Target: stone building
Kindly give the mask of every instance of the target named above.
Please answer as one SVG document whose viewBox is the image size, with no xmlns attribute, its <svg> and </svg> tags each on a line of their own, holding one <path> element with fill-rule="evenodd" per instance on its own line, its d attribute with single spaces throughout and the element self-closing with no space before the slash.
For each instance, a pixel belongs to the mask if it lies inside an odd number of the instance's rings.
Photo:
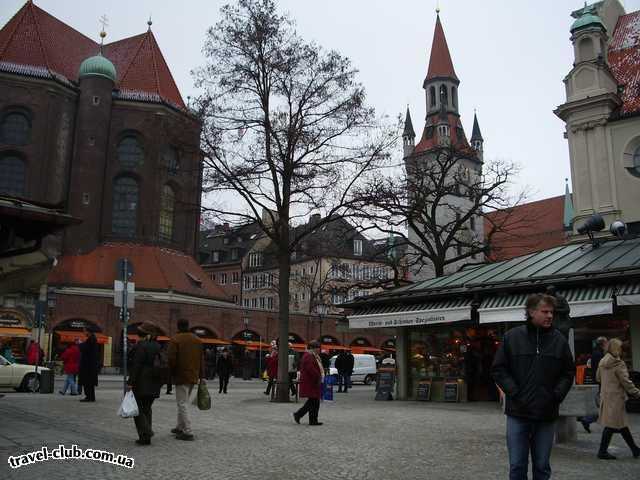
<svg viewBox="0 0 640 480">
<path fill-rule="evenodd" d="M 438 13 L 436 21 L 427 74 L 424 80 L 426 115 L 423 132 L 417 144 L 409 110 L 407 112 L 403 137 L 404 159 L 410 181 L 412 181 L 412 169 L 420 170 L 421 165 L 438 165 L 439 156 L 453 154 L 458 168 L 451 169 L 451 174 L 442 172 L 452 183 L 454 174 L 469 184 L 476 182 L 482 176 L 483 148 L 483 141 L 477 117 L 474 120 L 471 145 L 467 139 L 459 113 L 458 90 L 460 83 L 455 71 L 440 18 Z M 436 223 L 443 226 L 454 222 L 456 218 L 470 211 L 471 202 L 464 192 L 446 196 L 446 204 L 439 207 L 436 213 Z M 412 269 L 412 279 L 421 280 L 434 277 L 436 273 L 433 264 L 420 264 Z M 477 239 L 483 239 L 483 226 L 479 218 L 471 216 L 466 233 Z M 471 259 L 465 259 L 447 264 L 444 274 L 456 271 L 461 265 L 470 261 L 482 261 L 479 255 Z M 409 238 L 412 243 L 419 244 L 423 241 L 414 229 L 409 228 Z M 447 258 L 459 256 L 463 253 L 452 246 L 447 252 Z"/>
<path fill-rule="evenodd" d="M 572 13 L 575 20 L 571 27 L 571 39 L 574 49 L 574 64 L 564 80 L 566 88 L 566 102 L 554 111 L 566 124 L 566 136 L 569 148 L 575 212 L 574 231 L 593 213 L 601 213 L 607 226 L 615 220 L 623 220 L 631 233 L 640 233 L 640 94 L 638 82 L 640 75 L 640 11 L 626 13 L 619 0 L 604 0 L 584 7 Z"/>
</svg>

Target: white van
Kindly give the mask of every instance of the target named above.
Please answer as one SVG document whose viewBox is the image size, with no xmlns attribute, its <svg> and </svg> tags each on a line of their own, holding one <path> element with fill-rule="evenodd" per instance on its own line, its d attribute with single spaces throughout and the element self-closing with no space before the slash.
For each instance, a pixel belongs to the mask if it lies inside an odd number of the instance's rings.
<svg viewBox="0 0 640 480">
<path fill-rule="evenodd" d="M 370 354 L 353 354 L 354 360 L 354 366 L 353 373 L 351 377 L 351 382 L 362 382 L 368 386 L 376 381 L 377 371 L 376 361 L 374 356 Z M 338 373 L 335 364 L 337 356 L 333 356 L 330 360 L 330 375 L 333 375 L 337 377 Z"/>
</svg>

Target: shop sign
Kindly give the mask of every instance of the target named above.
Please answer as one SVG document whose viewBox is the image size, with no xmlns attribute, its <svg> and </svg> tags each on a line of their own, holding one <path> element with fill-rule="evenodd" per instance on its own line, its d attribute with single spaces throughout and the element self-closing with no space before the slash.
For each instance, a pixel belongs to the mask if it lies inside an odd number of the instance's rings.
<svg viewBox="0 0 640 480">
<path fill-rule="evenodd" d="M 424 325 L 444 323 L 468 320 L 472 317 L 470 307 L 464 307 L 444 310 L 431 310 L 393 314 L 380 314 L 357 316 L 358 315 L 349 317 L 349 328 L 373 328 L 398 327 Z"/>
<path fill-rule="evenodd" d="M 447 382 L 444 386 L 444 402 L 459 402 L 459 382 Z"/>
<path fill-rule="evenodd" d="M 13 327 L 22 326 L 26 327 L 28 322 L 23 313 L 17 311 L 11 310 L 0 310 L 0 326 L 7 327 Z"/>
<path fill-rule="evenodd" d="M 429 381 L 422 381 L 418 384 L 417 393 L 417 400 L 422 401 L 431 401 L 431 387 L 432 383 Z"/>
<path fill-rule="evenodd" d="M 383 348 L 395 348 L 395 341 L 391 339 L 386 341 L 383 344 Z"/>
<path fill-rule="evenodd" d="M 197 328 L 193 330 L 193 334 L 194 333 L 199 336 L 205 336 L 207 333 L 205 329 L 199 328 Z"/>
<path fill-rule="evenodd" d="M 395 373 L 393 369 L 380 369 L 378 376 L 376 388 L 376 393 L 375 400 L 393 400 L 393 391 L 395 383 Z"/>
<path fill-rule="evenodd" d="M 321 343 L 326 344 L 332 344 L 336 343 L 335 339 L 333 337 L 327 336 L 326 337 L 322 337 L 322 339 Z"/>
<path fill-rule="evenodd" d="M 358 345 L 365 345 L 366 341 L 363 339 L 358 339 L 354 342 Z"/>
</svg>

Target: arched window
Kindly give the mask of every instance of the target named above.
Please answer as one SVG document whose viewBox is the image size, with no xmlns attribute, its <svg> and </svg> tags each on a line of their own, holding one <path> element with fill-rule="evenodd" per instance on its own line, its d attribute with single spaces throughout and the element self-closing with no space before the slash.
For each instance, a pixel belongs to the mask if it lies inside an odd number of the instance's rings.
<svg viewBox="0 0 640 480">
<path fill-rule="evenodd" d="M 112 233 L 119 236 L 126 237 L 135 237 L 137 228 L 137 211 L 139 194 L 139 190 L 137 181 L 130 177 L 120 177 L 114 181 L 113 192 L 112 227 Z"/>
<path fill-rule="evenodd" d="M 161 203 L 159 225 L 159 236 L 161 240 L 168 241 L 172 241 L 173 239 L 175 204 L 175 195 L 173 189 L 168 185 L 164 185 L 161 196 Z"/>
<path fill-rule="evenodd" d="M 23 160 L 15 155 L 10 154 L 0 158 L 0 194 L 22 197 L 25 193 L 25 165 Z"/>
<path fill-rule="evenodd" d="M 0 127 L 0 141 L 3 143 L 15 145 L 26 145 L 29 141 L 31 127 L 29 119 L 26 114 L 19 112 L 10 112 L 3 117 Z"/>
<path fill-rule="evenodd" d="M 445 106 L 446 107 L 448 107 L 448 91 L 446 86 L 441 84 L 440 89 L 440 98 L 441 104 Z"/>
<path fill-rule="evenodd" d="M 635 149 L 633 156 L 633 159 L 632 168 L 637 176 L 640 176 L 640 146 Z"/>
<path fill-rule="evenodd" d="M 122 139 L 118 145 L 117 150 L 118 161 L 123 168 L 130 169 L 134 169 L 141 165 L 144 159 L 144 153 L 136 135 L 127 135 Z"/>
<path fill-rule="evenodd" d="M 580 56 L 579 61 L 586 61 L 591 60 L 595 58 L 594 51 L 594 45 L 592 40 L 589 36 L 580 41 L 579 46 L 579 54 Z"/>
<path fill-rule="evenodd" d="M 435 107 L 436 105 L 436 90 L 434 86 L 431 86 L 429 90 L 430 104 L 431 107 Z"/>
<path fill-rule="evenodd" d="M 164 165 L 167 169 L 168 174 L 172 175 L 176 175 L 179 170 L 179 157 L 177 149 L 173 147 L 167 147 L 163 153 L 163 157 Z"/>
<path fill-rule="evenodd" d="M 458 104 L 458 98 L 457 89 L 454 85 L 451 90 L 452 92 L 452 104 L 454 108 L 457 108 Z"/>
</svg>

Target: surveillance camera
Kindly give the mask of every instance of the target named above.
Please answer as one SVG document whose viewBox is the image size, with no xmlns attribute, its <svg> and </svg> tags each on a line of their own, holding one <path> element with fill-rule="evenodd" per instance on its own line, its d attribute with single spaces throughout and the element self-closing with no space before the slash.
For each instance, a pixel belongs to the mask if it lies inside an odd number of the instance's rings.
<svg viewBox="0 0 640 480">
<path fill-rule="evenodd" d="M 582 235 L 582 234 L 600 231 L 605 228 L 605 224 L 602 216 L 598 214 L 594 214 L 587 219 L 582 226 L 577 228 L 577 232 Z"/>
<path fill-rule="evenodd" d="M 626 225 L 623 221 L 617 220 L 610 225 L 610 231 L 615 237 L 619 238 L 623 238 L 625 234 L 627 229 Z"/>
</svg>

